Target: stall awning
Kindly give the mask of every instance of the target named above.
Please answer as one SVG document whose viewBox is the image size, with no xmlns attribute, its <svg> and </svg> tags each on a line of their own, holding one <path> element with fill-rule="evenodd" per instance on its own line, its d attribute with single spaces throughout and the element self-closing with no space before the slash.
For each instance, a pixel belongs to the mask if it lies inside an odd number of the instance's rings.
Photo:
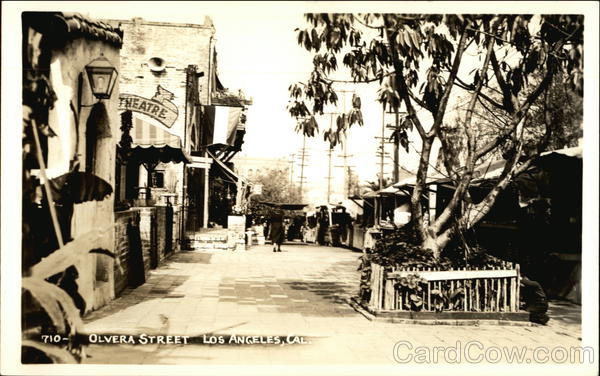
<svg viewBox="0 0 600 376">
<path fill-rule="evenodd" d="M 506 162 L 505 160 L 497 160 L 499 161 L 487 162 L 482 164 L 475 168 L 473 176 L 475 176 L 471 183 L 473 185 L 486 182 L 487 181 L 499 179 L 504 169 Z M 555 161 L 558 159 L 570 159 L 568 158 L 582 159 L 582 147 L 572 147 L 570 148 L 558 149 L 541 153 L 535 162 L 539 165 L 547 165 L 551 161 Z M 532 166 L 528 171 L 535 170 Z"/>
<path fill-rule="evenodd" d="M 141 161 L 145 163 L 154 163 L 161 162 L 166 163 L 171 162 L 178 163 L 182 162 L 187 163 L 191 163 L 191 159 L 183 149 L 181 139 L 177 136 L 139 118 L 133 117 L 133 128 L 131 132 L 133 143 L 132 141 L 133 156 Z"/>
<path fill-rule="evenodd" d="M 401 188 L 409 186 L 415 186 L 417 180 L 416 173 L 408 176 L 393 184 L 393 187 L 397 188 Z M 440 181 L 446 181 L 447 177 L 440 172 L 436 171 L 430 171 L 426 179 L 426 184 L 436 183 Z"/>
<path fill-rule="evenodd" d="M 260 201 L 259 203 L 269 207 L 278 208 L 283 210 L 298 211 L 303 210 L 307 205 L 308 204 L 290 203 L 284 203 L 264 202 Z"/>
<path fill-rule="evenodd" d="M 218 158 L 209 150 L 207 150 L 208 155 L 212 158 L 223 171 L 236 182 L 239 181 L 245 185 L 249 185 L 249 182 L 247 181 L 243 178 L 238 175 L 233 171 L 222 161 Z"/>
</svg>

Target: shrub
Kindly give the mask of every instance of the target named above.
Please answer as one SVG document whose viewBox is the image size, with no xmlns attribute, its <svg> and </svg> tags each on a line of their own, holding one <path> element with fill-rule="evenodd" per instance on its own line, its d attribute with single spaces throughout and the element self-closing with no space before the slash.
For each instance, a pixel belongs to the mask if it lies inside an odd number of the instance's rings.
<svg viewBox="0 0 600 376">
<path fill-rule="evenodd" d="M 443 270 L 448 270 L 466 267 L 470 268 L 487 269 L 504 265 L 505 261 L 491 255 L 483 248 L 478 246 L 469 246 L 467 250 L 465 244 L 452 243 L 443 250 L 439 259 L 436 259 L 431 251 L 422 248 L 417 242 L 410 227 L 406 226 L 396 230 L 392 233 L 376 241 L 375 245 L 371 252 L 361 256 L 359 270 L 361 274 L 359 298 L 365 303 L 370 299 L 371 289 L 371 263 L 375 263 L 389 270 L 393 267 L 399 269 L 424 269 L 429 268 Z M 420 310 L 421 306 L 419 299 L 422 286 L 417 273 L 409 280 L 397 283 L 396 288 L 408 293 L 411 300 L 408 308 L 415 310 Z M 440 291 L 439 302 L 450 302 L 460 298 L 460 296 L 444 296 Z"/>
</svg>

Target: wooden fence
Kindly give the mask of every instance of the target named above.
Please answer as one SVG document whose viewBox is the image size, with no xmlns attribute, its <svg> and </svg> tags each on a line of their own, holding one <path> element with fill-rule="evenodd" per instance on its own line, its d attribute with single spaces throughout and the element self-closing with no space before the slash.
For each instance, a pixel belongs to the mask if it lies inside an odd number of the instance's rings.
<svg viewBox="0 0 600 376">
<path fill-rule="evenodd" d="M 425 312 L 443 311 L 458 312 L 519 312 L 519 291 L 520 277 L 518 264 L 507 264 L 503 268 L 487 269 L 472 269 L 436 270 L 431 268 L 400 270 L 396 268 L 384 267 L 373 263 L 371 275 L 371 293 L 369 305 L 372 310 L 379 311 L 412 311 L 417 310 Z M 417 275 L 424 280 L 420 285 L 422 291 L 408 290 L 397 287 L 398 281 L 402 278 L 411 275 Z M 418 306 L 406 306 L 415 301 L 419 302 Z"/>
</svg>

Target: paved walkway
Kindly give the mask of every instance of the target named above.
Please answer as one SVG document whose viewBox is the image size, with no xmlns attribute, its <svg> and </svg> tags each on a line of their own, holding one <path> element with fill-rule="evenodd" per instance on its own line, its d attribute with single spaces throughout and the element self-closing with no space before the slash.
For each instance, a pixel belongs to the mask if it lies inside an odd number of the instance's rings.
<svg viewBox="0 0 600 376">
<path fill-rule="evenodd" d="M 400 341 L 406 341 L 397 356 L 410 356 L 409 344 L 414 349 L 420 346 L 456 346 L 457 340 L 463 345 L 477 340 L 475 350 L 481 351 L 494 346 L 527 346 L 530 350 L 539 346 L 579 346 L 580 330 L 578 307 L 569 304 L 552 307 L 564 319 L 551 321 L 549 326 L 488 326 L 412 325 L 370 321 L 347 305 L 347 299 L 356 294 L 358 277 L 358 253 L 346 249 L 297 244 L 284 244 L 282 253 L 272 253 L 270 246 L 255 246 L 245 252 L 214 251 L 210 252 L 183 252 L 176 254 L 163 266 L 153 271 L 145 284 L 124 294 L 102 309 L 86 317 L 86 333 L 134 335 L 135 344 L 96 344 L 89 346 L 87 363 L 106 364 L 212 364 L 248 365 L 295 364 L 398 364 L 394 357 L 394 345 Z M 165 344 L 140 343 L 141 335 L 169 335 L 190 336 L 165 338 Z M 166 343 L 167 341 L 189 341 L 185 344 Z M 234 344 L 243 340 L 245 345 Z"/>
</svg>

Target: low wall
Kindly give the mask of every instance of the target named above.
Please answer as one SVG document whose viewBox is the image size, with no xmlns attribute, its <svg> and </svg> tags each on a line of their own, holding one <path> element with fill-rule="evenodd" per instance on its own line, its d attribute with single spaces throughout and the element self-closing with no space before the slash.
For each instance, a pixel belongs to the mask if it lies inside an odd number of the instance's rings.
<svg viewBox="0 0 600 376">
<path fill-rule="evenodd" d="M 140 213 L 140 233 L 142 245 L 142 252 L 144 264 L 144 272 L 147 277 L 150 269 L 158 266 L 157 248 L 156 239 L 156 211 L 154 207 L 141 207 L 135 209 L 138 209 Z"/>
<path fill-rule="evenodd" d="M 119 295 L 126 287 L 136 287 L 145 282 L 150 270 L 157 267 L 168 256 L 179 249 L 179 211 L 167 206 L 150 206 L 148 207 L 134 207 L 128 210 L 115 213 L 115 250 L 116 260 L 114 268 L 114 286 L 115 296 Z"/>
<path fill-rule="evenodd" d="M 357 249 L 361 250 L 364 249 L 364 241 L 366 229 L 358 226 L 354 226 L 352 230 L 352 240 L 351 247 Z"/>
<path fill-rule="evenodd" d="M 160 264 L 165 258 L 167 256 L 173 252 L 173 241 L 175 233 L 177 233 L 177 227 L 173 226 L 172 222 L 175 217 L 173 214 L 173 219 L 169 221 L 167 217 L 169 211 L 173 211 L 173 207 L 161 206 L 152 207 L 156 210 L 157 236 L 157 249 L 158 263 Z M 171 225 L 170 229 L 166 226 Z"/>
<path fill-rule="evenodd" d="M 129 284 L 129 276 L 132 272 L 131 253 L 132 247 L 129 226 L 139 226 L 140 220 L 140 214 L 139 210 L 133 209 L 129 210 L 115 213 L 115 247 L 114 252 L 116 257 L 114 271 L 114 285 L 115 295 L 118 296 Z"/>
</svg>

